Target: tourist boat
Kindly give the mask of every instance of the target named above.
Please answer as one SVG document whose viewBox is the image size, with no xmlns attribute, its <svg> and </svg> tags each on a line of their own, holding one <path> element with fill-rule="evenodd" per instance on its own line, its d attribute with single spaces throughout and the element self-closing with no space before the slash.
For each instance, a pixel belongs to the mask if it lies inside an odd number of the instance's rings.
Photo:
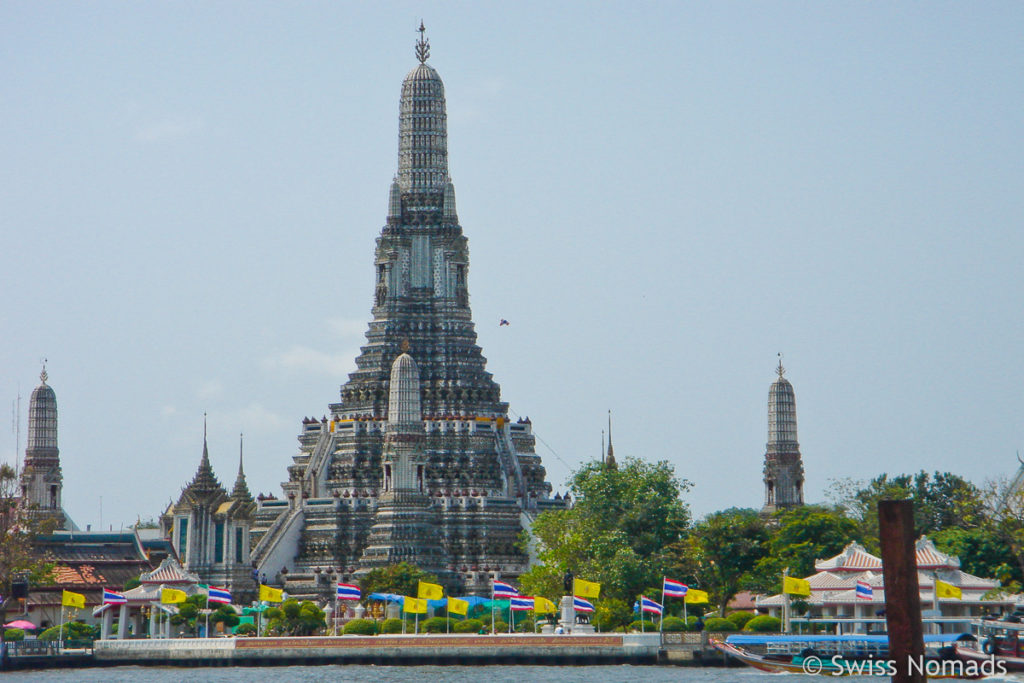
<svg viewBox="0 0 1024 683">
<path fill-rule="evenodd" d="M 728 636 L 725 641 L 713 637 L 710 642 L 718 650 L 753 668 L 770 673 L 798 673 L 837 676 L 857 675 L 864 676 L 891 676 L 895 673 L 894 666 L 888 658 L 888 637 L 884 635 L 742 635 Z M 926 660 L 937 662 L 951 653 L 947 646 L 963 635 L 949 634 L 925 634 Z M 928 678 L 980 678 L 972 673 L 974 668 L 940 667 L 938 671 L 929 674 Z"/>
<path fill-rule="evenodd" d="M 984 662 L 993 660 L 1002 664 L 1005 671 L 1024 671 L 1024 623 L 1017 621 L 1005 621 L 994 619 L 984 619 L 972 622 L 972 632 L 957 643 L 955 648 L 957 656 L 966 661 Z"/>
</svg>

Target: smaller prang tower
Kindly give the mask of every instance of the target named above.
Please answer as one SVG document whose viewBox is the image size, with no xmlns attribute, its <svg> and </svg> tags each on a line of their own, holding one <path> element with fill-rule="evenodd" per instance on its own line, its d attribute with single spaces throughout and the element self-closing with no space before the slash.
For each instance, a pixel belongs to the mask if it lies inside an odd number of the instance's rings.
<svg viewBox="0 0 1024 683">
<path fill-rule="evenodd" d="M 792 385 L 785 377 L 780 354 L 777 370 L 778 379 L 770 386 L 768 404 L 768 436 L 764 464 L 765 499 L 762 514 L 771 514 L 780 509 L 804 504 L 803 490 L 804 474 L 797 436 L 795 396 Z"/>
<path fill-rule="evenodd" d="M 59 460 L 57 406 L 55 392 L 47 383 L 48 375 L 44 366 L 40 375 L 41 384 L 32 392 L 29 408 L 28 433 L 24 464 L 20 479 L 22 505 L 30 516 L 39 519 L 54 519 L 58 529 L 71 528 L 62 507 L 62 472 Z"/>
</svg>

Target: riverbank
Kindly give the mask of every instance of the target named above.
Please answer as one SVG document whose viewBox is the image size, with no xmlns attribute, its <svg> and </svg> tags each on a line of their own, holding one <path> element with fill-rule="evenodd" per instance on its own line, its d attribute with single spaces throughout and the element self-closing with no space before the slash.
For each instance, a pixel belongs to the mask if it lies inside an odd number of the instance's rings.
<svg viewBox="0 0 1024 683">
<path fill-rule="evenodd" d="M 677 637 L 674 643 L 663 643 L 661 633 L 639 634 L 544 635 L 538 634 L 481 635 L 465 634 L 238 638 L 106 640 L 94 641 L 91 651 L 56 651 L 45 657 L 7 657 L 7 669 L 137 665 L 141 666 L 214 667 L 338 664 L 407 665 L 452 665 L 472 664 L 495 665 L 538 664 L 561 666 L 586 665 L 716 664 L 715 660 L 701 662 L 702 642 L 687 644 Z"/>
</svg>

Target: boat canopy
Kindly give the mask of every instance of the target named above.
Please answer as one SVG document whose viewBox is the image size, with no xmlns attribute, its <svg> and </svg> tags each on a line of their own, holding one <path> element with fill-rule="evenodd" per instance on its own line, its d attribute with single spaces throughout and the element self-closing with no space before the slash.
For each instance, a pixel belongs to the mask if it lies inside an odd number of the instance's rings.
<svg viewBox="0 0 1024 683">
<path fill-rule="evenodd" d="M 888 644 L 889 640 L 888 635 L 843 634 L 845 635 L 818 635 L 744 634 L 728 636 L 725 641 L 731 645 L 760 645 L 802 643 L 871 643 Z M 924 634 L 924 643 L 937 643 L 954 642 L 969 634 L 959 633 L 951 633 L 949 634 Z"/>
</svg>

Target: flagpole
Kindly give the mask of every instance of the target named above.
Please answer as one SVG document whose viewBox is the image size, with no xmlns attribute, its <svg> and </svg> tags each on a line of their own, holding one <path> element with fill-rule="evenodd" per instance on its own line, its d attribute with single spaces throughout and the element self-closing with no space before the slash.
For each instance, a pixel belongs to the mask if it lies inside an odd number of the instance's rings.
<svg viewBox="0 0 1024 683">
<path fill-rule="evenodd" d="M 644 613 L 643 596 L 641 595 L 638 600 L 640 611 L 641 630 L 643 634 L 645 631 L 644 617 Z"/>
<path fill-rule="evenodd" d="M 490 632 L 492 636 L 496 634 L 494 632 L 495 628 L 494 605 L 495 600 L 494 595 L 494 584 L 492 578 L 492 596 L 491 605 L 492 627 Z"/>
<path fill-rule="evenodd" d="M 664 612 L 666 609 L 667 605 L 665 597 L 665 578 L 663 575 L 663 581 L 662 598 L 661 602 L 662 606 L 662 613 L 659 620 L 659 633 L 663 631 L 663 626 Z"/>
<path fill-rule="evenodd" d="M 59 631 L 59 650 L 63 650 L 63 632 L 65 620 L 65 609 L 63 603 L 63 599 L 62 597 L 61 612 L 61 623 Z M 122 627 L 119 622 L 119 634 Z"/>
<path fill-rule="evenodd" d="M 782 633 L 789 633 L 790 604 L 790 599 L 789 595 L 786 591 L 786 579 L 788 576 L 789 567 L 786 567 L 783 572 L 783 608 Z"/>
</svg>

